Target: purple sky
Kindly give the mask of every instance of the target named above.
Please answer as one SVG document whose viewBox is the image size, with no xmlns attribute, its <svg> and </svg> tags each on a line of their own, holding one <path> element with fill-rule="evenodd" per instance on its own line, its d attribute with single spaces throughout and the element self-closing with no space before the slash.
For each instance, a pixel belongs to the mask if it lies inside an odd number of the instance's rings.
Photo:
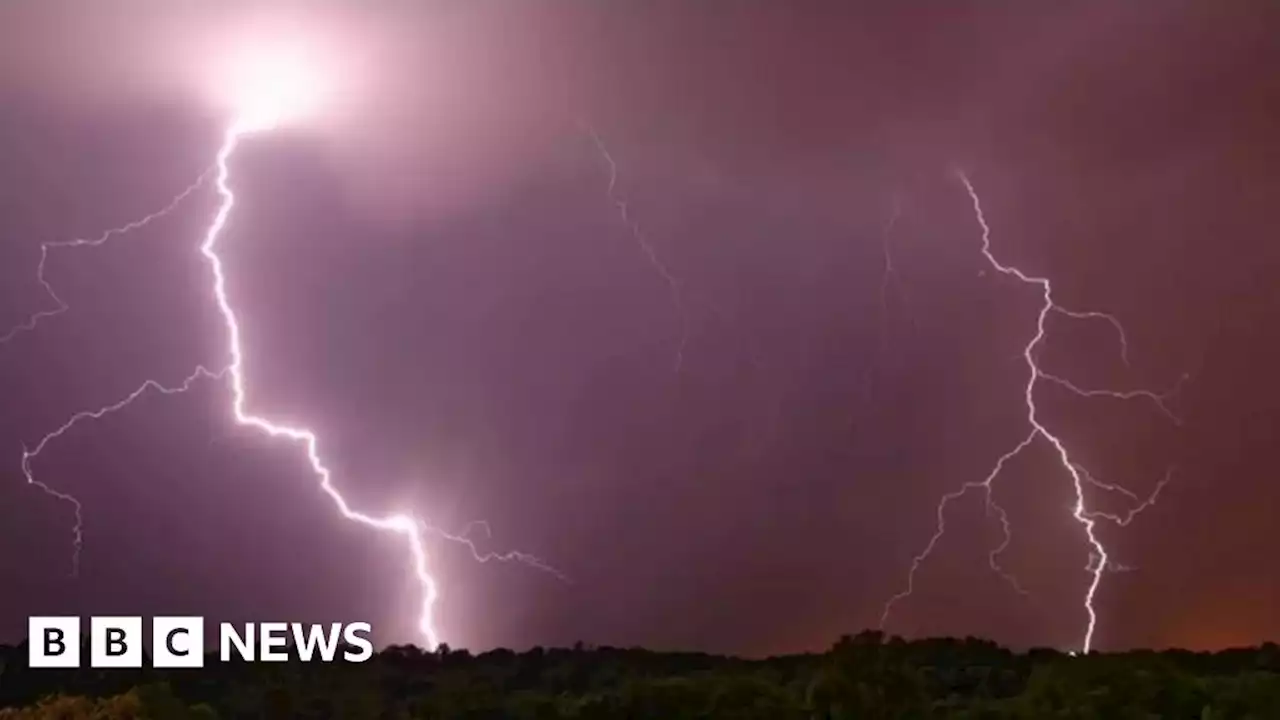
<svg viewBox="0 0 1280 720">
<path fill-rule="evenodd" d="M 316 428 L 339 484 L 359 508 L 411 508 L 449 531 L 484 518 L 494 530 L 481 549 L 532 551 L 572 578 L 571 585 L 521 565 L 476 564 L 458 544 L 432 545 L 444 641 L 476 648 L 586 642 L 758 653 L 823 647 L 839 634 L 872 626 L 931 532 L 938 496 L 982 475 L 1026 433 L 1021 352 L 1035 321 L 1037 293 L 989 272 L 980 253 L 980 230 L 951 167 L 964 166 L 981 193 L 999 257 L 1050 278 L 1063 305 L 1114 312 L 1129 332 L 1131 368 L 1123 367 L 1107 325 L 1053 321 L 1042 365 L 1085 386 L 1166 388 L 1192 375 L 1175 401 L 1181 428 L 1140 402 L 1081 400 L 1047 386 L 1039 396 L 1045 419 L 1097 476 L 1147 493 L 1171 465 L 1178 469 L 1158 503 L 1127 528 L 1099 531 L 1127 573 L 1107 574 L 1099 598 L 1098 647 L 1242 644 L 1280 636 L 1274 438 L 1280 423 L 1280 346 L 1273 327 L 1280 307 L 1280 84 L 1272 2 L 1151 4 L 923 2 L 894 12 L 823 3 L 412 3 L 308 5 L 290 27 L 314 26 L 353 67 L 351 91 L 323 122 L 250 139 L 233 159 L 238 204 L 221 246 L 244 329 L 254 409 Z M 34 464 L 38 478 L 80 497 L 86 510 L 81 576 L 68 580 L 71 512 L 23 482 L 21 451 L 77 411 L 118 401 L 148 378 L 176 384 L 198 364 L 225 365 L 226 344 L 197 245 L 218 201 L 207 187 L 163 220 L 100 247 L 54 252 L 47 276 L 72 309 L 0 347 L 0 505 L 0 639 L 21 640 L 27 614 L 201 614 L 220 620 L 372 620 L 382 641 L 412 641 L 416 597 L 401 541 L 340 520 L 295 448 L 232 425 L 225 386 L 206 382 L 182 397 L 153 397 L 58 439 Z M 94 235 L 162 207 L 211 163 L 225 121 L 192 80 L 246 14 L 236 3 L 212 18 L 196 3 L 122 2 L 110 11 L 61 2 L 6 2 L 0 25 L 0 330 L 52 306 L 34 277 L 41 243 Z M 952 506 L 946 539 L 887 628 L 905 634 L 977 634 L 1010 644 L 1077 645 L 1087 557 L 1067 477 L 1042 445 L 1013 462 L 995 486 L 1015 534 L 1004 561 L 1032 595 L 1021 598 L 985 565 L 1000 529 L 974 496 Z M 599 132 L 619 169 L 616 191 L 681 288 L 688 335 L 680 371 L 673 369 L 683 323 L 670 291 L 607 197 L 608 168 L 581 123 Z M 897 274 L 882 308 L 883 230 L 898 198 L 902 210 L 889 241 Z"/>
</svg>

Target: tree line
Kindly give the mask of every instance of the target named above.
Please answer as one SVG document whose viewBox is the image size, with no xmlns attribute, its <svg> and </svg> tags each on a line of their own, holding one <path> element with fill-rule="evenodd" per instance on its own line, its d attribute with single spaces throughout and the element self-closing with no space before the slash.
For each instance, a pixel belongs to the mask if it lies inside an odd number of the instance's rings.
<svg viewBox="0 0 1280 720">
<path fill-rule="evenodd" d="M 214 656 L 199 670 L 28 669 L 26 645 L 0 647 L 0 720 L 114 720 L 128 718 L 175 720 L 326 718 L 349 720 L 550 720 L 564 718 L 583 720 L 722 718 L 737 720 L 861 720 L 935 718 L 990 720 L 1006 718 L 1280 720 L 1280 649 L 1275 644 L 1209 653 L 1176 650 L 1074 655 L 1043 649 L 1017 653 L 977 638 L 907 641 L 872 631 L 840 638 L 828 651 L 752 660 L 699 653 L 680 653 L 606 647 L 536 648 L 520 653 L 502 649 L 475 654 L 442 646 L 432 653 L 411 645 L 387 647 L 366 663 L 221 663 Z"/>
</svg>

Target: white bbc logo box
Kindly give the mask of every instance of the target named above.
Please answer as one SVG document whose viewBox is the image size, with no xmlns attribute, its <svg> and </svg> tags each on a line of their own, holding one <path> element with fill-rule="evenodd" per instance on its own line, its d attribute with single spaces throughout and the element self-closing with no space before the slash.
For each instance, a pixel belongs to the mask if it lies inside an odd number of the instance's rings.
<svg viewBox="0 0 1280 720">
<path fill-rule="evenodd" d="M 333 662 L 342 648 L 341 659 L 348 662 L 364 662 L 373 656 L 373 646 L 367 636 L 372 626 L 366 622 L 318 624 L 267 622 L 245 624 L 242 628 L 228 622 L 219 625 L 219 657 L 222 662 L 229 662 L 235 654 L 242 661 L 285 662 L 295 656 L 302 661 Z M 97 668 L 139 668 L 143 666 L 144 649 L 143 617 L 110 616 L 89 618 L 89 666 Z M 204 618 L 196 616 L 153 617 L 149 651 L 152 666 L 158 668 L 199 668 L 204 666 Z M 28 665 L 32 668 L 75 668 L 81 666 L 81 618 L 72 616 L 29 617 L 28 638 Z"/>
<path fill-rule="evenodd" d="M 140 668 L 143 664 L 144 633 L 141 617 L 108 616 L 89 618 L 89 666 L 105 668 Z M 75 668 L 81 665 L 81 619 L 77 617 L 37 617 L 29 617 L 28 638 L 28 665 L 32 668 Z M 155 617 L 152 621 L 152 640 L 150 652 L 153 667 L 160 668 L 203 667 L 204 658 L 204 618 L 185 616 L 181 617 Z"/>
</svg>

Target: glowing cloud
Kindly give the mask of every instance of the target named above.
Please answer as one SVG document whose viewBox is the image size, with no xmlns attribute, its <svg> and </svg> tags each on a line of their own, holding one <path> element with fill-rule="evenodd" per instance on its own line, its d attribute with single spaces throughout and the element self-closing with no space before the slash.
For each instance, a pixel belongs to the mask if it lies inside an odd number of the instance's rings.
<svg viewBox="0 0 1280 720">
<path fill-rule="evenodd" d="M 337 97 L 346 78 L 332 59 L 337 53 L 323 50 L 327 46 L 322 37 L 292 33 L 242 33 L 243 37 L 215 54 L 216 59 L 205 71 L 205 86 L 221 113 L 234 117 L 240 132 L 261 132 L 284 126 L 294 127 L 316 123 L 324 114 L 337 110 Z"/>
</svg>

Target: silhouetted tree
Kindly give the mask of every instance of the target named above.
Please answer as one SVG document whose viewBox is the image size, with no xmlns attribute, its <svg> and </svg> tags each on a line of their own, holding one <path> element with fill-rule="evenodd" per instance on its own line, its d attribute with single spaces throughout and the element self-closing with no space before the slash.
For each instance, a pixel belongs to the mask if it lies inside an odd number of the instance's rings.
<svg viewBox="0 0 1280 720">
<path fill-rule="evenodd" d="M 874 720 L 878 718 L 984 720 L 1067 718 L 1199 718 L 1203 720 L 1280 718 L 1280 653 L 1275 645 L 1213 653 L 1146 651 L 1073 657 L 1043 649 L 1017 655 L 986 640 L 941 638 L 911 642 L 870 631 L 840 638 L 826 653 L 748 660 L 697 653 L 672 653 L 579 645 L 569 649 L 495 650 L 476 655 L 442 646 L 434 653 L 411 646 L 391 646 L 366 663 L 221 663 L 212 655 L 203 670 L 28 670 L 26 646 L 0 646 L 0 707 L 0 720 L 107 720 L 141 718 L 188 720 L 282 718 L 340 718 L 346 720 L 550 720 L 726 718 L 734 720 Z"/>
</svg>

